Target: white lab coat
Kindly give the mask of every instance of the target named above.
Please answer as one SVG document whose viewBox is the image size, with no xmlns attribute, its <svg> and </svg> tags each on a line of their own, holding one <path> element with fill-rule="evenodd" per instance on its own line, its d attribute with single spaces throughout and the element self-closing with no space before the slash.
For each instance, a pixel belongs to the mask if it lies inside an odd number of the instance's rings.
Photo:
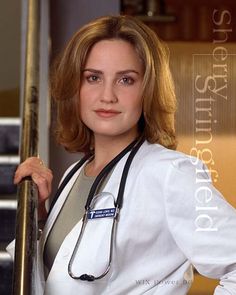
<svg viewBox="0 0 236 295">
<path fill-rule="evenodd" d="M 68 275 L 67 266 L 79 233 L 82 222 L 78 222 L 65 239 L 59 250 L 46 283 L 44 281 L 42 258 L 43 248 L 48 234 L 80 170 L 70 180 L 55 205 L 47 221 L 39 246 L 39 255 L 37 285 L 37 295 L 62 295 L 66 294 L 75 295 L 81 294 L 86 295 L 150 294 L 161 295 L 185 295 L 192 284 L 192 265 L 204 276 L 221 280 L 220 284 L 215 291 L 215 295 L 236 294 L 236 210 L 226 202 L 219 192 L 210 183 L 208 175 L 201 161 L 178 152 L 167 149 L 157 144 L 151 144 L 144 142 L 134 159 L 130 168 L 125 190 L 123 207 L 121 211 L 113 250 L 112 265 L 110 271 L 104 278 L 94 282 L 85 282 L 73 279 Z M 110 232 L 110 219 L 106 218 L 94 221 L 89 220 L 73 266 L 74 274 L 88 273 L 97 275 L 105 271 L 108 252 L 108 239 Z M 117 195 L 120 180 L 127 154 L 116 166 L 103 191 Z"/>
</svg>

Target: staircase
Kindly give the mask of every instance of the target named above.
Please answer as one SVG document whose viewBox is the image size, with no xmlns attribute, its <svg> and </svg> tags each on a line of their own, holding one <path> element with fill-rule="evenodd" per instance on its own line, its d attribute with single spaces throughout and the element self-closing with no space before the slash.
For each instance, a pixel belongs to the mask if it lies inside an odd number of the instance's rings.
<svg viewBox="0 0 236 295">
<path fill-rule="evenodd" d="M 11 293 L 12 279 L 13 263 L 9 255 L 5 249 L 11 240 L 14 239 L 15 231 L 15 225 L 17 201 L 17 197 L 16 195 L 17 189 L 13 182 L 14 172 L 19 162 L 18 149 L 19 151 L 19 140 L 20 118 L 0 118 L 0 279 L 0 295 L 10 295 Z"/>
</svg>

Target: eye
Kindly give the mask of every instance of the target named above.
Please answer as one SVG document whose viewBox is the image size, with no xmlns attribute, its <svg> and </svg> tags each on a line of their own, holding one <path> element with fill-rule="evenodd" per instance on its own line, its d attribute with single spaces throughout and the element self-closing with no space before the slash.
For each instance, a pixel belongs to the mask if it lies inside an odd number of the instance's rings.
<svg viewBox="0 0 236 295">
<path fill-rule="evenodd" d="M 125 85 L 132 85 L 134 83 L 134 79 L 131 77 L 123 77 L 120 79 L 120 83 L 124 84 Z"/>
<path fill-rule="evenodd" d="M 86 76 L 86 80 L 90 83 L 98 82 L 99 80 L 99 76 L 95 75 L 88 75 L 90 76 Z"/>
</svg>

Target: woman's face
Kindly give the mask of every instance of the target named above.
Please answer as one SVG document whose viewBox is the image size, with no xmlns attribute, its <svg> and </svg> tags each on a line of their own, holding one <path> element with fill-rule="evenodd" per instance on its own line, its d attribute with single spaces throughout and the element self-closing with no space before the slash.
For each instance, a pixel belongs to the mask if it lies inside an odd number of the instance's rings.
<svg viewBox="0 0 236 295">
<path fill-rule="evenodd" d="M 142 90 L 143 70 L 142 63 L 137 53 L 132 45 L 126 41 L 113 39 L 115 40 L 106 40 L 100 41 L 93 46 L 87 59 L 82 75 L 82 80 L 80 92 L 80 112 L 81 118 L 85 125 L 92 130 L 96 140 L 96 136 L 127 136 L 131 139 L 135 138 L 138 134 L 138 128 L 137 124 L 142 112 Z"/>
</svg>

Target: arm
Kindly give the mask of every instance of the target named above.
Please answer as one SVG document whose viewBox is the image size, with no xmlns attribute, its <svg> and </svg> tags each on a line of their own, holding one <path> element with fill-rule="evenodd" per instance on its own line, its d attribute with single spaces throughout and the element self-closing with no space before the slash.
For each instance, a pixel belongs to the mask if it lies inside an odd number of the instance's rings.
<svg viewBox="0 0 236 295">
<path fill-rule="evenodd" d="M 166 194 L 166 211 L 169 228 L 175 241 L 178 246 L 198 271 L 201 274 L 207 277 L 221 280 L 220 284 L 216 289 L 214 295 L 236 294 L 236 211 L 222 196 L 212 185 L 210 177 L 206 171 L 208 171 L 201 162 L 194 159 L 186 158 L 174 161 L 173 165 L 169 170 L 165 188 Z"/>
</svg>

